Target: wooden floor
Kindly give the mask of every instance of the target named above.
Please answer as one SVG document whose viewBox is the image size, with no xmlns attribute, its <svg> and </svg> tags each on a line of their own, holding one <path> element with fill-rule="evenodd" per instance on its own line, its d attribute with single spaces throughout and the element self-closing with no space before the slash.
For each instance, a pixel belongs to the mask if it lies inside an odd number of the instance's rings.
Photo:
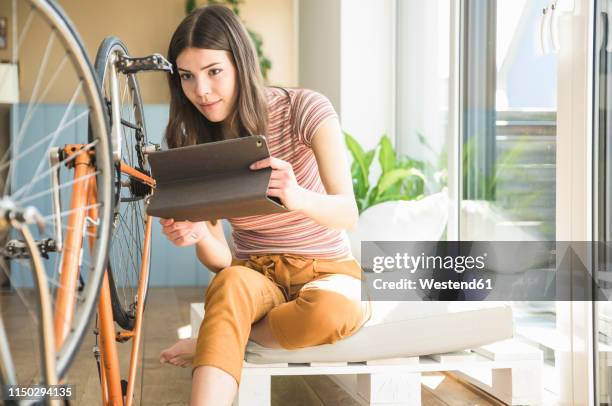
<svg viewBox="0 0 612 406">
<path fill-rule="evenodd" d="M 179 327 L 189 325 L 189 306 L 191 302 L 203 300 L 203 288 L 188 288 L 154 288 L 150 290 L 145 313 L 143 349 L 136 391 L 136 405 L 156 406 L 167 405 L 187 405 L 189 399 L 191 370 L 162 365 L 158 361 L 159 352 L 177 340 Z M 272 377 L 272 405 L 320 406 L 359 405 L 327 376 Z M 38 362 L 35 329 L 28 312 L 16 294 L 3 293 L 0 297 L 0 306 L 17 367 L 20 383 L 26 383 L 35 375 Z M 460 406 L 477 405 L 482 406 L 499 404 L 471 390 L 453 378 L 443 374 L 432 373 L 423 375 L 422 394 L 422 405 L 427 406 L 456 405 Z M 79 352 L 65 382 L 76 385 L 77 399 L 73 404 L 82 405 L 95 405 L 101 403 L 98 373 L 92 350 L 95 342 L 93 334 L 87 334 L 86 339 Z M 120 355 L 123 371 L 127 371 L 131 343 L 120 344 Z"/>
</svg>

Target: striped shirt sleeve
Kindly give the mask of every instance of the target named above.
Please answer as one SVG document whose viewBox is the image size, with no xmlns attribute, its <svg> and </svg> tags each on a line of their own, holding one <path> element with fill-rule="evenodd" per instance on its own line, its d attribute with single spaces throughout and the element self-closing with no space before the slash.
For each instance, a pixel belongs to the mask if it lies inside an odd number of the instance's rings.
<svg viewBox="0 0 612 406">
<path fill-rule="evenodd" d="M 331 103 L 326 97 L 319 93 L 311 90 L 304 89 L 297 92 L 292 111 L 294 127 L 294 131 L 298 138 L 298 141 L 311 148 L 311 142 L 314 135 L 321 124 L 330 117 L 338 117 Z"/>
</svg>

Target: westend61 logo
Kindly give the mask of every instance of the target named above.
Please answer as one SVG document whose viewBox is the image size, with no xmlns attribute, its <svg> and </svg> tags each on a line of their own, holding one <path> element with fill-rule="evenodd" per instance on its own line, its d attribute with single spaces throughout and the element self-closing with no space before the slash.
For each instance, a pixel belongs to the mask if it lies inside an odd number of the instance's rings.
<svg viewBox="0 0 612 406">
<path fill-rule="evenodd" d="M 484 258 L 487 256 L 487 252 L 479 256 L 452 256 L 426 255 L 422 252 L 419 256 L 410 255 L 406 253 L 397 253 L 393 256 L 377 256 L 373 257 L 373 272 L 377 273 L 381 273 L 387 270 L 399 270 L 404 269 L 414 274 L 418 270 L 453 270 L 458 273 L 462 273 L 467 270 L 481 270 L 485 268 Z"/>
</svg>

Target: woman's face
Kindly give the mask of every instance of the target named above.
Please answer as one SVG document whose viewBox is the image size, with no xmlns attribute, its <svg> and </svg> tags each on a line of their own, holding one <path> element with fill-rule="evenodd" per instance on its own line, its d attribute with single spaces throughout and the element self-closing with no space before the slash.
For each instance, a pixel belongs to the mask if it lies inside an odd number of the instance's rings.
<svg viewBox="0 0 612 406">
<path fill-rule="evenodd" d="M 233 110 L 237 95 L 236 76 L 236 69 L 231 57 L 231 53 L 227 51 L 196 48 L 191 47 L 185 49 L 178 55 L 176 62 L 184 94 L 199 111 L 211 122 L 223 122 Z"/>
</svg>

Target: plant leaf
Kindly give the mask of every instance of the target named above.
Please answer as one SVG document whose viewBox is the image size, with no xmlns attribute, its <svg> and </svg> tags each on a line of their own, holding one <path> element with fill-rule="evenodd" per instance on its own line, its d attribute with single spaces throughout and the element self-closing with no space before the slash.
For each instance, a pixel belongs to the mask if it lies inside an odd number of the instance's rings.
<svg viewBox="0 0 612 406">
<path fill-rule="evenodd" d="M 373 149 L 365 153 L 365 163 L 368 170 L 368 173 L 374 158 L 375 157 L 376 149 Z"/>
<path fill-rule="evenodd" d="M 345 142 L 353 158 L 354 162 L 356 162 L 359 169 L 359 177 L 366 190 L 369 189 L 369 184 L 368 180 L 369 172 L 369 165 L 366 165 L 366 157 L 363 149 L 359 143 L 349 134 L 345 132 Z"/>
<path fill-rule="evenodd" d="M 396 168 L 396 154 L 394 149 L 388 136 L 386 134 L 381 137 L 381 139 L 379 143 L 380 147 L 379 156 L 379 160 L 383 175 L 387 173 Z"/>
<path fill-rule="evenodd" d="M 195 0 L 187 0 L 186 3 L 185 8 L 186 14 L 188 14 L 190 13 L 197 7 L 196 2 Z"/>
<path fill-rule="evenodd" d="M 435 154 L 436 153 L 432 146 L 429 143 L 424 135 L 418 131 L 416 131 L 416 133 L 419 143 L 428 149 Z"/>
<path fill-rule="evenodd" d="M 394 185 L 398 182 L 405 180 L 406 178 L 414 176 L 420 178 L 425 182 L 425 177 L 422 172 L 415 168 L 405 169 L 395 169 L 381 176 L 377 185 L 377 197 L 379 197 L 389 188 Z"/>
</svg>

